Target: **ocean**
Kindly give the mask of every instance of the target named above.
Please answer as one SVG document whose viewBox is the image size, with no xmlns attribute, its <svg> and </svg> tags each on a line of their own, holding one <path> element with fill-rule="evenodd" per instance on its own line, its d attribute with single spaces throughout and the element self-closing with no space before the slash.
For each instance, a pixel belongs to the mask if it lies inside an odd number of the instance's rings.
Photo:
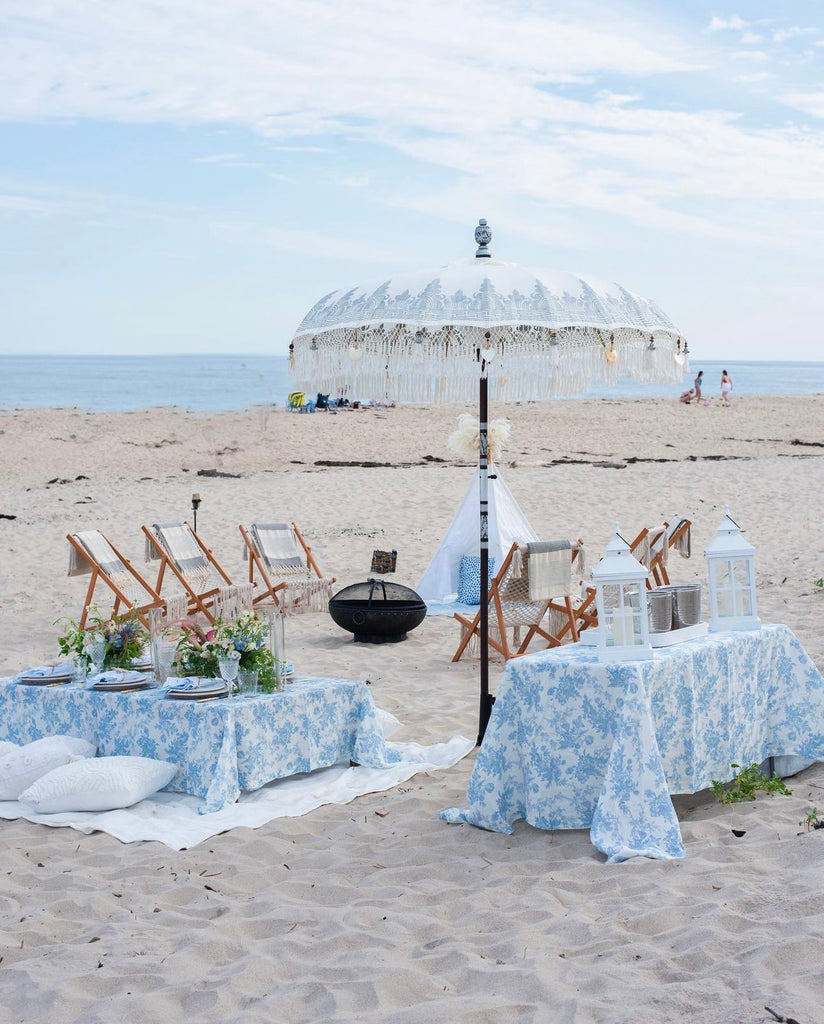
<svg viewBox="0 0 824 1024">
<path fill-rule="evenodd" d="M 0 356 L 0 409 L 60 407 L 75 407 L 87 411 L 131 411 L 157 406 L 174 406 L 203 411 L 229 411 L 259 404 L 285 406 L 291 388 L 287 356 L 237 355 L 197 355 L 157 356 Z M 576 397 L 605 398 L 677 397 L 692 381 L 699 368 L 704 370 L 704 397 L 718 398 L 721 371 L 726 368 L 734 383 L 733 396 L 824 394 L 824 362 L 748 362 L 692 361 L 690 372 L 682 385 L 641 385 L 627 380 L 610 387 L 596 383 L 586 394 Z"/>
</svg>

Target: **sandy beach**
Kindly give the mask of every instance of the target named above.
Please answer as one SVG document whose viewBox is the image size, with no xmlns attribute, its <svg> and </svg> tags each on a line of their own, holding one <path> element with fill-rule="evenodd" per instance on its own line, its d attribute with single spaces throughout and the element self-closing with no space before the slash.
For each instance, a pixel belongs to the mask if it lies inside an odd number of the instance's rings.
<svg viewBox="0 0 824 1024">
<path fill-rule="evenodd" d="M 765 1005 L 803 1024 L 824 1020 L 822 970 L 824 833 L 799 825 L 815 806 L 824 813 L 824 767 L 817 764 L 789 782 L 794 794 L 723 808 L 710 792 L 675 798 L 687 857 L 670 863 L 639 858 L 607 868 L 584 831 L 542 832 L 520 822 L 510 837 L 439 821 L 440 809 L 463 804 L 474 754 L 446 772 L 417 776 L 393 790 L 253 829 L 239 829 L 178 854 L 157 843 L 122 844 L 109 836 L 0 820 L 4 875 L 1 898 L 0 1022 L 353 1021 L 388 1024 L 514 1022 L 759 1024 L 771 1020 Z M 91 414 L 73 408 L 0 412 L 0 451 L 5 485 L 0 500 L 0 676 L 57 656 L 58 618 L 79 616 L 87 580 L 67 577 L 67 532 L 98 527 L 142 570 L 142 524 L 190 518 L 192 492 L 201 494 L 198 531 L 233 577 L 244 579 L 239 522 L 294 518 L 337 587 L 367 578 L 373 548 L 398 549 L 397 581 L 415 587 L 476 471 L 445 446 L 462 407 L 369 409 L 300 415 L 265 407 L 210 415 L 166 407 L 137 413 Z M 675 399 L 572 401 L 494 407 L 490 416 L 509 418 L 513 434 L 498 468 L 539 536 L 583 538 L 592 567 L 617 520 L 628 535 L 677 513 L 693 520 L 693 558 L 670 560 L 674 583 L 705 579 L 704 551 L 727 505 L 755 548 L 760 618 L 789 625 L 819 668 L 824 671 L 824 592 L 813 583 L 824 574 L 824 534 L 818 525 L 824 476 L 824 395 L 787 398 L 736 398 L 731 407 L 680 405 Z M 429 617 L 402 645 L 360 645 L 322 613 L 288 620 L 289 657 L 306 673 L 369 679 L 375 702 L 403 721 L 397 738 L 429 743 L 477 732 L 477 661 L 451 662 L 459 627 L 448 617 Z M 492 664 L 492 690 L 503 666 Z"/>
</svg>

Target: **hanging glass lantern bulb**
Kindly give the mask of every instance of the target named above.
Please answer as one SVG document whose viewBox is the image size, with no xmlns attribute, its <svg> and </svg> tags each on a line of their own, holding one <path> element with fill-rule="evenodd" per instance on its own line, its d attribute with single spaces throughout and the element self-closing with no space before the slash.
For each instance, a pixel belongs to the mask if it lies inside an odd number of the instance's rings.
<svg viewBox="0 0 824 1024">
<path fill-rule="evenodd" d="M 354 331 L 353 342 L 349 347 L 348 352 L 349 359 L 353 362 L 360 362 L 363 358 L 363 350 L 360 349 L 358 343 L 358 334 L 357 329 Z"/>
<path fill-rule="evenodd" d="M 615 364 L 618 358 L 618 354 L 615 350 L 614 345 L 614 334 L 610 333 L 610 345 L 608 350 L 606 351 L 605 356 L 606 360 L 611 364 Z"/>
</svg>

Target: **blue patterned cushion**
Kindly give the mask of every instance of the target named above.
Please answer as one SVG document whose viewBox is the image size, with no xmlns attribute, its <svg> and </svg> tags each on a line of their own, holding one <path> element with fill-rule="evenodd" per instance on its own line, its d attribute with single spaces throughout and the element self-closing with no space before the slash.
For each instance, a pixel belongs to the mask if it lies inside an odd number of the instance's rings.
<svg viewBox="0 0 824 1024">
<path fill-rule="evenodd" d="M 458 600 L 461 604 L 480 605 L 480 556 L 466 556 L 461 557 L 459 569 Z M 495 559 L 491 556 L 489 560 L 487 590 L 494 574 Z"/>
</svg>

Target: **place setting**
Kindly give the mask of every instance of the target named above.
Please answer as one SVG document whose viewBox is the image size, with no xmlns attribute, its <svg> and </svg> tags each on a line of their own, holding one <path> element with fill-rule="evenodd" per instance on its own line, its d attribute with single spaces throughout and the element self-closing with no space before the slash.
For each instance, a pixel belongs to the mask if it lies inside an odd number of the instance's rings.
<svg viewBox="0 0 824 1024">
<path fill-rule="evenodd" d="M 153 684 L 151 673 L 143 671 L 118 669 L 112 669 L 89 677 L 85 688 L 99 692 L 112 692 L 119 693 L 136 691 L 150 688 Z"/>
<path fill-rule="evenodd" d="M 222 679 L 200 677 L 194 678 L 183 677 L 175 679 L 169 679 L 165 688 L 165 697 L 172 700 L 202 701 L 226 698 L 228 694 L 227 683 Z"/>
<path fill-rule="evenodd" d="M 45 665 L 32 668 L 20 673 L 16 678 L 16 682 L 23 685 L 42 686 L 55 686 L 62 685 L 72 682 L 75 674 L 75 667 L 70 663 L 65 662 L 52 665 Z"/>
</svg>

